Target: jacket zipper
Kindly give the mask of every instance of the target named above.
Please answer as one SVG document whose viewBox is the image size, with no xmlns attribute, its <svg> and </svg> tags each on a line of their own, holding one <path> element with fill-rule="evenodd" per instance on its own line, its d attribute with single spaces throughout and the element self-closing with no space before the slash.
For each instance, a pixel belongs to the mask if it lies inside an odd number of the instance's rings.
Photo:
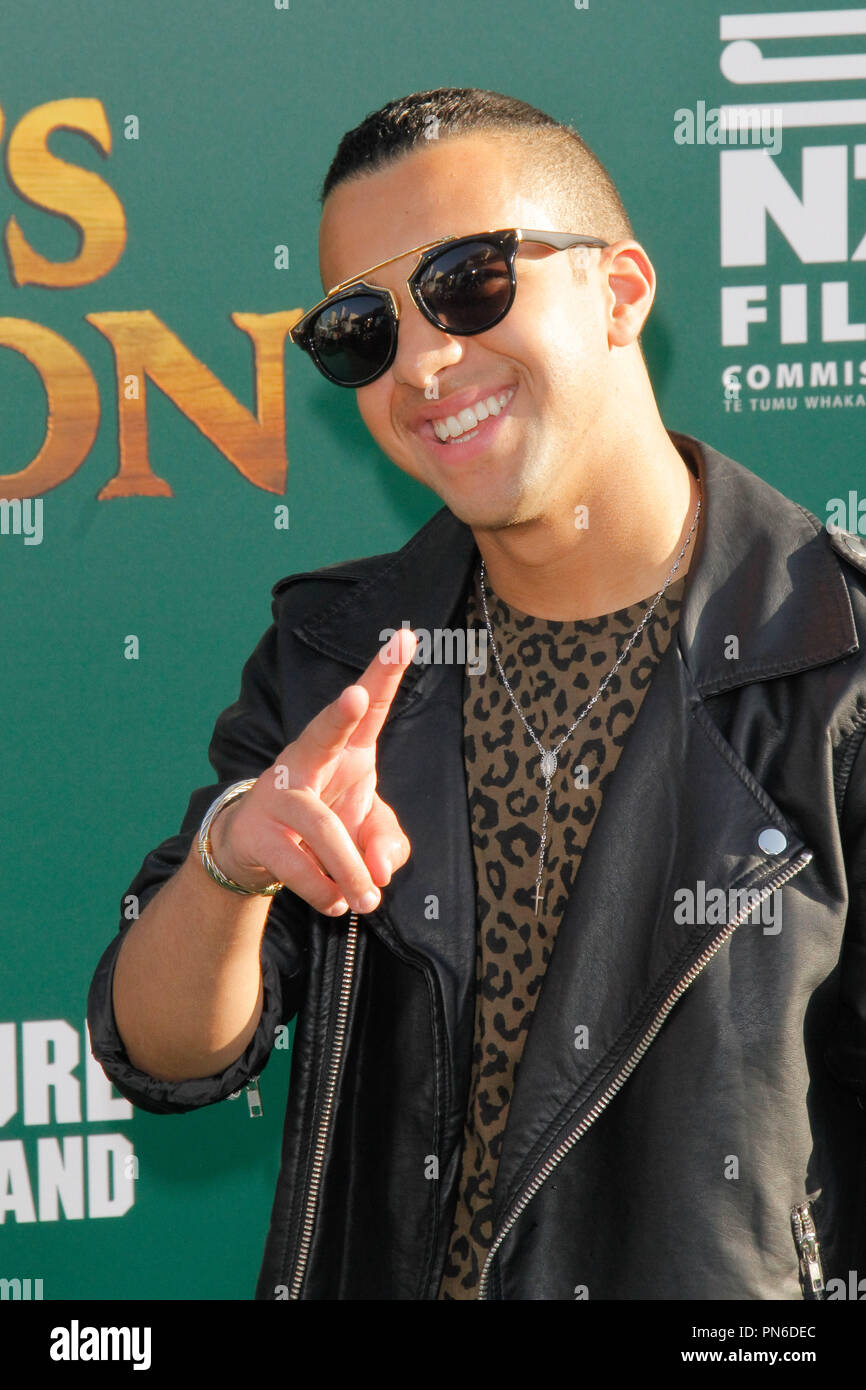
<svg viewBox="0 0 866 1390">
<path fill-rule="evenodd" d="M 230 1093 L 227 1099 L 233 1100 L 239 1098 L 243 1091 L 246 1091 L 250 1118 L 261 1117 L 263 1113 L 259 1083 L 259 1073 L 251 1076 L 245 1086 Z"/>
<path fill-rule="evenodd" d="M 811 1210 L 811 1204 L 821 1193 L 817 1192 L 808 1195 L 805 1201 L 794 1205 L 790 1212 L 792 1233 L 799 1260 L 800 1277 L 804 1298 L 811 1300 L 825 1300 L 825 1286 L 819 1245 L 814 1221 Z"/>
<path fill-rule="evenodd" d="M 247 1099 L 250 1117 L 254 1118 L 263 1116 L 263 1110 L 259 1082 L 259 1076 L 258 1074 L 250 1078 L 246 1086 Z"/>
<path fill-rule="evenodd" d="M 344 1048 L 346 1022 L 353 979 L 358 929 L 358 914 L 352 911 L 346 940 L 331 1053 L 315 1141 L 311 1171 L 304 1210 L 298 1254 L 289 1294 L 289 1300 L 298 1300 L 308 1261 L 320 1190 L 322 1169 L 336 1086 Z"/>
<path fill-rule="evenodd" d="M 806 849 L 784 871 L 769 881 L 756 899 L 749 902 L 702 953 L 668 996 L 643 1038 L 618 1074 L 580 1123 L 556 1149 L 533 1178 L 511 1210 L 488 1252 L 479 1282 L 478 1300 L 487 1299 L 487 1289 L 493 1258 L 525 1209 L 549 1176 L 575 1144 L 587 1131 L 618 1092 L 646 1053 L 675 1004 L 742 922 L 769 895 L 806 867 L 813 857 L 812 852 Z"/>
</svg>

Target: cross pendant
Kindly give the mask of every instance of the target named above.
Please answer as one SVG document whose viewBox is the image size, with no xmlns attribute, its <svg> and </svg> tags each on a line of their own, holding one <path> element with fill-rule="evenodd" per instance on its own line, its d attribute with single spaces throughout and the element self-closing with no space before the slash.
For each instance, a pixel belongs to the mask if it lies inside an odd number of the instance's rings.
<svg viewBox="0 0 866 1390">
<path fill-rule="evenodd" d="M 539 910 L 539 906 L 543 899 L 546 888 L 542 889 L 539 884 L 536 889 L 535 898 L 535 915 L 538 916 Z"/>
</svg>

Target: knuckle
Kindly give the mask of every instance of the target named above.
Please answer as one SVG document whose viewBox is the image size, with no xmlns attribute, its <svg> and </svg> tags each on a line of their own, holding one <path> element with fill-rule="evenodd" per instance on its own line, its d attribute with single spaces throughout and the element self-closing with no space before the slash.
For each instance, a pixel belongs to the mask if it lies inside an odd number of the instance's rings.
<svg viewBox="0 0 866 1390">
<path fill-rule="evenodd" d="M 343 895 L 338 890 L 322 888 L 311 893 L 307 900 L 314 909 L 326 915 L 330 915 L 332 910 L 341 899 Z"/>
<path fill-rule="evenodd" d="M 311 811 L 309 824 L 311 833 L 328 833 L 332 831 L 335 817 L 333 811 L 317 799 L 318 804 Z M 309 835 L 304 837 L 308 839 Z"/>
</svg>

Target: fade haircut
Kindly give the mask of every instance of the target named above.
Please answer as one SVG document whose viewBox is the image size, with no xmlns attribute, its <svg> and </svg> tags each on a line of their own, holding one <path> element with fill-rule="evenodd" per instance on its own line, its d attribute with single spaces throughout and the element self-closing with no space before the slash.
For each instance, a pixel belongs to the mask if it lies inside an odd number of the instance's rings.
<svg viewBox="0 0 866 1390">
<path fill-rule="evenodd" d="M 412 94 L 387 103 L 343 136 L 325 178 L 319 199 L 322 204 L 338 185 L 377 172 L 414 150 L 426 147 L 431 138 L 444 139 L 483 132 L 509 141 L 519 150 L 521 184 L 533 194 L 552 200 L 562 224 L 552 230 L 580 232 L 612 242 L 636 236 L 615 185 L 607 170 L 575 130 L 525 102 L 496 92 L 474 88 L 440 88 Z"/>
</svg>

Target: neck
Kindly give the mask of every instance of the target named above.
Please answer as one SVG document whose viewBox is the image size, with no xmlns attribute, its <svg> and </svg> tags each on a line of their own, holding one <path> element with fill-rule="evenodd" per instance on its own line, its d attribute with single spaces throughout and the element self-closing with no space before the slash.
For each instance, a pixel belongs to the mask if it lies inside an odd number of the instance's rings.
<svg viewBox="0 0 866 1390">
<path fill-rule="evenodd" d="M 589 620 L 637 603 L 661 590 L 692 526 L 700 495 L 698 482 L 664 430 L 661 437 L 630 450 L 627 465 L 621 458 L 596 460 L 579 482 L 580 497 L 569 495 L 529 521 L 493 530 L 472 528 L 492 590 L 510 606 L 533 616 L 554 621 Z M 695 530 L 676 571 L 673 583 L 686 573 L 695 549 Z"/>
</svg>

